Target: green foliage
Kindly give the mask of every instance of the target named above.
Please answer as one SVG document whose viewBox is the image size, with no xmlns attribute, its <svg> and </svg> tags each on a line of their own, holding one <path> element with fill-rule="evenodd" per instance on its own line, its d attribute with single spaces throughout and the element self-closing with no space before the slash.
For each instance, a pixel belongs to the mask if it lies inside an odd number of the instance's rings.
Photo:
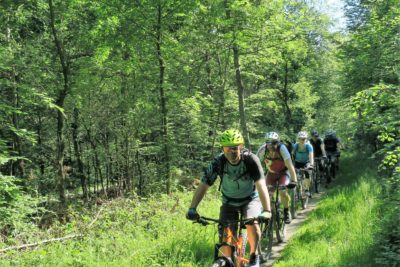
<svg viewBox="0 0 400 267">
<path fill-rule="evenodd" d="M 171 195 L 156 195 L 151 199 L 133 197 L 129 199 L 118 199 L 108 203 L 104 203 L 98 214 L 97 220 L 93 222 L 92 228 L 86 231 L 86 237 L 81 240 L 73 240 L 62 243 L 54 243 L 36 250 L 1 258 L 0 262 L 1 266 L 12 266 L 59 265 L 66 266 L 70 265 L 91 266 L 204 266 L 210 263 L 212 259 L 213 244 L 218 238 L 216 226 L 204 227 L 193 223 L 185 219 L 185 213 L 193 193 L 179 193 Z M 218 213 L 219 199 L 219 192 L 211 191 L 201 205 L 199 212 L 206 216 L 216 217 Z M 85 227 L 92 221 L 87 212 L 83 211 L 69 224 L 73 226 Z"/>
<path fill-rule="evenodd" d="M 30 194 L 24 191 L 20 185 L 21 181 L 12 176 L 4 176 L 0 174 L 0 230 L 4 236 L 12 239 L 7 241 L 9 245 L 11 240 L 25 240 L 29 236 L 38 231 L 35 225 L 35 220 L 39 214 L 45 210 L 37 205 L 43 200 L 40 198 L 31 196 Z M 0 244 L 4 242 L 3 239 Z"/>
<path fill-rule="evenodd" d="M 399 165 L 400 159 L 400 130 L 400 124 L 398 115 L 400 111 L 400 101 L 398 97 L 400 89 L 396 86 L 385 85 L 381 84 L 359 92 L 352 98 L 353 116 L 358 121 L 362 131 L 371 131 L 376 133 L 376 142 L 378 142 L 376 154 L 379 155 L 382 161 L 378 168 L 391 176 L 393 176 L 400 173 Z"/>
</svg>

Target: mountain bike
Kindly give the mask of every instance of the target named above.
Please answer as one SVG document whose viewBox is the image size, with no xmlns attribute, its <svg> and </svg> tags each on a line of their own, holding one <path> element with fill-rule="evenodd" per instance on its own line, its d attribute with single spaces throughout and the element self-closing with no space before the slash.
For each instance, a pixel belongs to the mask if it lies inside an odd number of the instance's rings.
<svg viewBox="0 0 400 267">
<path fill-rule="evenodd" d="M 319 193 L 321 191 L 321 187 L 322 179 L 323 181 L 325 175 L 324 171 L 325 167 L 325 163 L 324 158 L 320 157 L 316 157 L 314 160 L 314 166 L 312 174 L 313 174 L 314 189 L 316 193 Z"/>
<path fill-rule="evenodd" d="M 269 185 L 268 187 L 270 195 L 271 206 L 272 210 L 271 225 L 274 227 L 271 227 L 271 233 L 269 233 L 270 237 L 270 240 L 272 240 L 272 234 L 273 230 L 275 230 L 276 236 L 278 242 L 284 242 L 286 239 L 286 224 L 284 220 L 284 216 L 283 207 L 281 207 L 280 198 L 280 190 L 286 190 L 286 186 L 281 186 L 279 185 L 279 181 L 277 181 L 275 185 Z"/>
<path fill-rule="evenodd" d="M 290 212 L 293 220 L 294 219 L 297 217 L 297 207 L 298 203 L 300 200 L 298 196 L 297 188 L 298 186 L 297 187 L 290 190 L 291 203 L 290 204 Z"/>
<path fill-rule="evenodd" d="M 333 180 L 335 179 L 337 168 L 336 163 L 337 165 L 337 153 L 328 153 L 327 158 L 326 170 L 325 174 L 327 175 L 327 184 L 328 184 Z"/>
<path fill-rule="evenodd" d="M 308 205 L 309 197 L 311 197 L 310 192 L 310 188 L 312 188 L 313 184 L 312 179 L 312 175 L 310 175 L 309 181 L 310 179 L 309 189 L 305 188 L 304 183 L 304 182 L 306 178 L 306 174 L 305 174 L 308 169 L 302 168 L 298 168 L 300 169 L 296 169 L 298 181 L 298 184 L 296 188 L 297 192 L 297 198 L 300 203 L 301 203 L 302 209 L 306 209 Z"/>
<path fill-rule="evenodd" d="M 242 219 L 229 222 L 225 222 L 215 219 L 201 216 L 195 223 L 198 223 L 204 226 L 212 224 L 218 224 L 218 226 L 223 228 L 224 241 L 216 244 L 214 250 L 214 261 L 210 267 L 219 267 L 223 266 L 228 267 L 246 267 L 249 263 L 249 252 L 247 243 L 248 243 L 246 227 L 245 226 L 254 222 L 258 218 Z M 260 256 L 260 261 L 265 262 L 270 256 L 272 249 L 272 240 L 268 241 L 268 229 L 271 228 L 271 220 L 267 220 L 266 222 L 260 221 L 259 224 L 261 229 L 263 242 L 267 244 L 266 253 L 263 253 L 261 241 L 259 244 L 257 249 Z M 232 255 L 223 255 L 223 247 L 229 247 Z M 233 229 L 238 226 L 236 235 Z"/>
</svg>

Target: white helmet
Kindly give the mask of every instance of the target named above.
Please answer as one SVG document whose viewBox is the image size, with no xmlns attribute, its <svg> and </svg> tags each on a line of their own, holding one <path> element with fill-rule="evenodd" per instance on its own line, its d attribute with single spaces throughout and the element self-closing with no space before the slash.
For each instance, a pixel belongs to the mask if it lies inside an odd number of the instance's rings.
<svg viewBox="0 0 400 267">
<path fill-rule="evenodd" d="M 308 137 L 307 132 L 303 131 L 301 131 L 297 134 L 297 138 L 307 138 Z"/>
<path fill-rule="evenodd" d="M 267 132 L 265 136 L 265 139 L 267 143 L 272 142 L 279 142 L 280 140 L 279 134 L 275 132 Z"/>
</svg>

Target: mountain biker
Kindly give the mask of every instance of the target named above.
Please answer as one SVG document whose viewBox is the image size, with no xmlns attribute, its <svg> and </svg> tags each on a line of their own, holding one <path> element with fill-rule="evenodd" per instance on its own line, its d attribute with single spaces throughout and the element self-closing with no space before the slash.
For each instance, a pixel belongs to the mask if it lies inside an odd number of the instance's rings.
<svg viewBox="0 0 400 267">
<path fill-rule="evenodd" d="M 206 193 L 209 187 L 213 185 L 219 175 L 221 182 L 222 204 L 219 218 L 221 222 L 226 222 L 238 220 L 240 213 L 245 219 L 257 217 L 261 219 L 271 218 L 271 209 L 268 191 L 264 180 L 263 171 L 261 164 L 257 156 L 249 152 L 244 150 L 244 139 L 238 130 L 225 130 L 220 137 L 220 143 L 224 152 L 211 161 L 202 178 L 200 184 L 194 194 L 188 211 L 186 217 L 191 220 L 197 220 L 199 216 L 196 209 Z M 250 247 L 250 261 L 249 266 L 258 267 L 260 260 L 257 250 L 258 243 L 261 237 L 261 232 L 257 219 L 252 225 L 246 225 Z M 222 246 L 222 255 L 231 255 L 230 247 Z M 223 165 L 223 173 L 219 174 L 221 165 Z M 220 231 L 220 242 L 223 235 Z M 232 229 L 235 234 L 237 229 Z"/>
<path fill-rule="evenodd" d="M 318 132 L 315 130 L 313 130 L 311 134 L 311 139 L 309 140 L 311 144 L 313 147 L 314 153 L 314 157 L 315 159 L 319 158 L 321 159 L 317 162 L 319 170 L 321 171 L 321 174 L 324 170 L 324 159 L 326 159 L 326 154 L 325 147 L 323 141 L 319 136 Z"/>
<path fill-rule="evenodd" d="M 340 155 L 341 143 L 339 138 L 337 138 L 336 133 L 334 130 L 328 129 L 325 135 L 324 142 L 324 143 L 326 151 L 328 157 L 335 166 L 337 170 L 338 168 L 339 170 L 339 161 Z"/>
<path fill-rule="evenodd" d="M 308 136 L 306 131 L 300 131 L 297 135 L 297 142 L 294 146 L 293 154 L 295 162 L 295 168 L 298 169 L 302 168 L 306 169 L 305 176 L 306 174 L 306 178 L 303 182 L 304 187 L 310 198 L 311 196 L 311 192 L 310 188 L 311 180 L 310 180 L 312 169 L 314 164 L 314 160 L 313 147 L 309 142 L 306 142 Z"/>
<path fill-rule="evenodd" d="M 274 132 L 267 132 L 265 136 L 265 143 L 257 150 L 257 155 L 260 159 L 267 169 L 266 182 L 267 186 L 272 186 L 276 184 L 277 180 L 279 180 L 279 186 L 285 186 L 291 188 L 295 187 L 297 183 L 297 179 L 294 167 L 291 158 L 291 156 L 287 148 L 284 144 L 280 142 L 280 138 L 278 133 Z M 286 224 L 290 224 L 291 220 L 289 211 L 290 197 L 287 190 L 281 190 L 281 196 L 282 202 L 284 206 L 284 220 Z M 292 182 L 290 182 L 290 177 L 292 177 Z"/>
</svg>

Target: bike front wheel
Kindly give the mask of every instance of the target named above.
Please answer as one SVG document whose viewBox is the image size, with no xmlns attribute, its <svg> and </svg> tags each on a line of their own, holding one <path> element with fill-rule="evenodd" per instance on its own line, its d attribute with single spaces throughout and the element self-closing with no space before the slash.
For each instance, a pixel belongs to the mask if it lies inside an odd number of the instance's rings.
<svg viewBox="0 0 400 267">
<path fill-rule="evenodd" d="M 304 186 L 301 186 L 300 193 L 300 200 L 302 208 L 302 209 L 306 209 L 308 205 L 309 197 L 306 191 L 305 190 Z"/>
<path fill-rule="evenodd" d="M 218 257 L 213 263 L 211 266 L 212 267 L 234 267 L 234 266 L 230 260 L 228 258 L 224 257 Z"/>
<path fill-rule="evenodd" d="M 318 165 L 314 171 L 314 179 L 315 193 L 319 193 L 320 191 L 321 179 L 320 174 L 319 167 Z"/>
<path fill-rule="evenodd" d="M 280 244 L 280 242 L 284 242 L 286 239 L 286 224 L 285 224 L 282 212 L 279 209 L 276 213 L 275 223 L 277 240 Z"/>
<path fill-rule="evenodd" d="M 272 254 L 273 234 L 273 219 L 271 218 L 266 225 L 264 224 L 261 225 L 262 235 L 261 240 L 259 243 L 258 250 L 260 257 L 261 262 L 265 262 L 268 261 Z"/>
<path fill-rule="evenodd" d="M 295 219 L 297 216 L 297 198 L 298 198 L 297 194 L 297 190 L 296 188 L 292 188 L 294 189 L 290 190 L 291 200 L 290 210 L 292 218 L 293 219 Z"/>
</svg>

